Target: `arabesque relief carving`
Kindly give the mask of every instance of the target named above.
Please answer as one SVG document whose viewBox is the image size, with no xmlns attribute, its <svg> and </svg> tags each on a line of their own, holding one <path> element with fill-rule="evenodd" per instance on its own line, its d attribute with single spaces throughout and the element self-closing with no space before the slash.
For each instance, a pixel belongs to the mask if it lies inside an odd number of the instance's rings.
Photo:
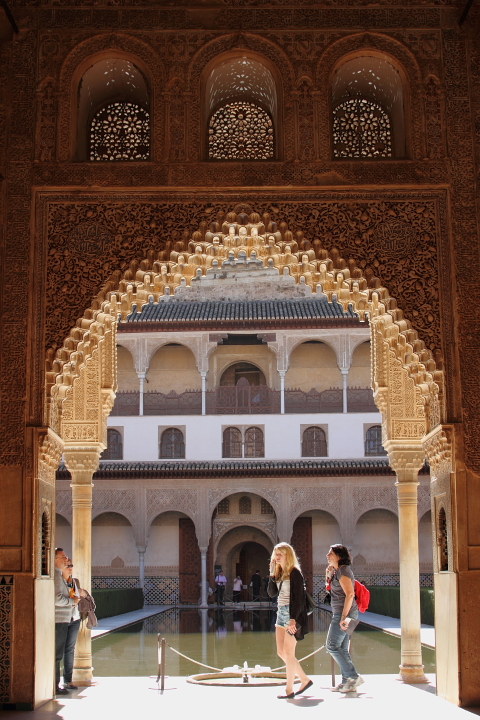
<svg viewBox="0 0 480 720">
<path fill-rule="evenodd" d="M 346 264 L 336 250 L 329 253 L 318 243 L 316 247 L 304 238 L 302 230 L 293 234 L 285 223 L 275 223 L 269 213 L 259 214 L 243 203 L 233 212 L 220 211 L 210 223 L 203 221 L 191 235 L 186 230 L 174 248 L 133 266 L 115 283 L 111 280 L 97 296 L 94 309 L 88 310 L 86 322 L 79 321 L 61 349 L 49 353 L 47 369 L 53 399 L 63 400 L 62 433 L 65 441 L 86 442 L 102 441 L 98 428 L 106 423 L 98 421 L 99 378 L 102 374 L 102 347 L 99 343 L 105 334 L 114 337 L 113 327 L 117 316 L 125 320 L 134 306 L 139 310 L 143 304 L 157 301 L 187 287 L 194 292 L 195 286 L 230 268 L 252 265 L 298 286 L 306 294 L 319 293 L 332 302 L 334 295 L 346 311 L 351 304 L 362 320 L 369 318 L 374 344 L 380 342 L 389 347 L 388 353 L 375 352 L 374 377 L 377 368 L 389 391 L 386 437 L 416 440 L 432 429 L 428 423 L 439 421 L 438 394 L 443 375 L 437 370 L 431 353 L 375 276 L 365 277 L 353 260 Z M 108 399 L 107 408 L 113 397 L 113 388 L 107 388 L 105 394 Z M 88 330 L 88 342 L 78 329 L 84 324 Z M 374 388 L 377 392 L 382 386 L 375 380 Z M 438 409 L 425 415 L 426 407 Z M 382 406 L 382 393 L 380 389 L 378 406 Z M 112 351 L 104 357 L 112 358 Z"/>
</svg>

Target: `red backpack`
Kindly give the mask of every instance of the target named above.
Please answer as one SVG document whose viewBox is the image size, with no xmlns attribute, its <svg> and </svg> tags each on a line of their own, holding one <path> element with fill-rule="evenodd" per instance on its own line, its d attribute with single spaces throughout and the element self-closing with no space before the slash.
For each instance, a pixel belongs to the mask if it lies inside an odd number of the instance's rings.
<svg viewBox="0 0 480 720">
<path fill-rule="evenodd" d="M 366 586 L 357 580 L 354 580 L 354 586 L 355 598 L 358 608 L 361 613 L 365 612 L 368 608 L 370 597 L 370 592 Z"/>
<path fill-rule="evenodd" d="M 355 598 L 358 608 L 360 612 L 364 613 L 368 608 L 370 597 L 370 592 L 366 586 L 357 580 L 355 578 L 354 584 L 354 588 Z M 330 583 L 327 581 L 326 586 L 327 593 L 331 592 L 330 591 Z"/>
</svg>

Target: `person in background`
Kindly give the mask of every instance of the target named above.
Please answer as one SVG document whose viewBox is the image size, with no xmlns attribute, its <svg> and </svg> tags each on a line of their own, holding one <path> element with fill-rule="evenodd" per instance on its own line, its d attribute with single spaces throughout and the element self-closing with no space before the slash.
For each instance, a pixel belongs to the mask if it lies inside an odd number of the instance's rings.
<svg viewBox="0 0 480 720">
<path fill-rule="evenodd" d="M 262 580 L 259 569 L 252 575 L 250 584 L 252 589 L 253 601 L 260 601 L 261 586 Z"/>
<path fill-rule="evenodd" d="M 336 660 L 342 674 L 342 682 L 331 691 L 344 693 L 355 692 L 358 686 L 364 683 L 363 678 L 357 673 L 349 653 L 349 637 L 347 630 L 349 619 L 358 619 L 358 609 L 354 594 L 354 576 L 350 567 L 351 563 L 351 557 L 347 548 L 339 543 L 331 546 L 327 555 L 326 582 L 330 584 L 332 615 L 331 621 L 327 636 L 326 645 L 327 652 Z"/>
<path fill-rule="evenodd" d="M 225 589 L 227 581 L 222 569 L 219 573 L 215 578 L 216 587 L 217 595 L 217 605 L 225 605 L 224 601 Z"/>
<path fill-rule="evenodd" d="M 56 672 L 56 695 L 67 695 L 71 689 L 76 689 L 72 682 L 74 648 L 78 633 L 80 622 L 80 618 L 77 606 L 82 592 L 71 576 L 72 565 L 61 547 L 55 549 L 55 630 L 56 662 L 55 668 Z M 62 659 L 64 663 L 64 686 L 60 688 L 60 666 Z"/>
<path fill-rule="evenodd" d="M 286 681 L 285 694 L 276 696 L 280 699 L 291 699 L 307 690 L 314 683 L 306 675 L 295 655 L 297 640 L 302 640 L 308 631 L 308 618 L 306 608 L 304 579 L 294 549 L 288 544 L 283 542 L 276 545 L 273 550 L 270 565 L 270 580 L 268 590 L 269 597 L 273 597 L 278 594 L 278 607 L 275 628 L 277 653 L 286 665 Z M 294 693 L 294 685 L 295 675 L 300 679 L 301 685 L 298 691 Z"/>
<path fill-rule="evenodd" d="M 239 575 L 237 575 L 233 582 L 233 602 L 237 604 L 240 600 L 240 596 L 243 588 L 243 582 Z"/>
</svg>

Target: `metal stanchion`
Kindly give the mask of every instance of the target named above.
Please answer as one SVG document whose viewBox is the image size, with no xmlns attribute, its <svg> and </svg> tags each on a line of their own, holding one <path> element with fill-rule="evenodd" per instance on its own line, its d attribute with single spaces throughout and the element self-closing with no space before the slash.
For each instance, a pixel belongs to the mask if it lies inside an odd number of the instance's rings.
<svg viewBox="0 0 480 720">
<path fill-rule="evenodd" d="M 335 683 L 336 679 L 335 674 L 335 662 L 333 657 L 331 655 L 331 673 L 332 687 L 335 687 Z"/>
<path fill-rule="evenodd" d="M 157 636 L 157 648 L 158 670 L 157 678 L 156 680 L 157 684 L 160 683 L 160 690 L 163 691 L 165 684 L 165 658 L 166 642 L 164 638 L 160 638 L 160 633 Z"/>
<path fill-rule="evenodd" d="M 162 638 L 161 641 L 161 686 L 160 688 L 162 692 L 164 690 L 165 680 L 165 653 L 166 647 L 164 638 Z"/>
</svg>

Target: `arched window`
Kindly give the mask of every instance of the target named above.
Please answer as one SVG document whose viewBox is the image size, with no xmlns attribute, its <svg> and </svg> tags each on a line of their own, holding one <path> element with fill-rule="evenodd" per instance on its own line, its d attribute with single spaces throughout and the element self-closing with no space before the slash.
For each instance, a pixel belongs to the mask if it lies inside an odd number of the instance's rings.
<svg viewBox="0 0 480 720">
<path fill-rule="evenodd" d="M 223 435 L 223 440 L 222 457 L 227 458 L 242 458 L 242 438 L 241 431 L 235 427 L 225 428 Z"/>
<path fill-rule="evenodd" d="M 185 457 L 185 449 L 184 436 L 182 432 L 176 428 L 169 428 L 162 433 L 160 447 L 160 459 L 180 459 Z"/>
<path fill-rule="evenodd" d="M 365 456 L 386 456 L 387 454 L 382 444 L 382 429 L 381 425 L 374 425 L 367 429 L 365 440 Z"/>
<path fill-rule="evenodd" d="M 273 508 L 269 502 L 263 498 L 261 500 L 261 514 L 274 514 L 274 512 Z"/>
<path fill-rule="evenodd" d="M 333 131 L 334 153 L 335 157 L 364 157 L 368 158 L 392 156 L 392 134 L 389 116 L 381 106 L 369 100 L 361 98 L 356 98 L 345 101 L 335 109 L 333 117 Z"/>
<path fill-rule="evenodd" d="M 262 429 L 255 427 L 251 427 L 246 430 L 245 434 L 244 457 L 264 457 L 264 435 Z"/>
<path fill-rule="evenodd" d="M 218 503 L 217 510 L 217 514 L 228 515 L 230 511 L 230 503 L 229 498 L 225 498 Z"/>
<path fill-rule="evenodd" d="M 438 532 L 437 541 L 439 552 L 439 567 L 440 571 L 448 571 L 448 545 L 447 524 L 446 513 L 444 507 L 440 507 L 438 518 Z"/>
<path fill-rule="evenodd" d="M 351 58 L 341 63 L 335 72 L 332 84 L 332 117 L 333 157 L 338 158 L 382 158 L 395 157 L 400 158 L 406 156 L 406 142 L 404 92 L 402 77 L 394 62 L 371 53 Z"/>
<path fill-rule="evenodd" d="M 222 374 L 220 380 L 220 386 L 237 385 L 239 381 L 243 378 L 247 380 L 249 385 L 266 385 L 266 379 L 264 373 L 254 364 L 246 362 L 240 362 L 230 365 Z"/>
<path fill-rule="evenodd" d="M 140 69 L 134 63 L 122 58 L 112 57 L 95 61 L 84 73 L 79 84 L 78 94 L 77 143 L 76 159 L 82 161 L 144 161 L 150 159 L 151 122 L 150 113 L 150 95 L 146 78 Z"/>
<path fill-rule="evenodd" d="M 107 448 L 103 452 L 100 457 L 101 460 L 114 460 L 123 459 L 123 445 L 121 433 L 114 429 L 107 429 Z"/>
<path fill-rule="evenodd" d="M 42 512 L 41 539 L 41 576 L 50 576 L 50 520 L 47 511 Z"/>
<path fill-rule="evenodd" d="M 103 107 L 95 114 L 91 121 L 89 137 L 89 160 L 94 161 L 135 161 L 148 160 L 150 152 L 150 122 L 149 113 L 138 105 L 130 102 L 114 102 Z"/>
<path fill-rule="evenodd" d="M 205 88 L 203 94 L 205 131 L 205 155 L 210 160 L 269 160 L 278 156 L 279 141 L 277 136 L 279 100 L 277 96 L 277 83 L 266 59 L 250 57 L 243 52 L 235 57 L 217 58 L 210 64 L 211 69 L 205 79 Z"/>
<path fill-rule="evenodd" d="M 211 116 L 208 129 L 208 158 L 217 160 L 234 159 L 267 160 L 274 157 L 274 132 L 273 121 L 267 112 L 260 107 L 248 102 L 239 101 L 227 104 L 220 108 Z"/>
<path fill-rule="evenodd" d="M 239 514 L 251 514 L 252 510 L 252 507 L 251 498 L 247 496 L 242 496 L 239 500 Z"/>
<path fill-rule="evenodd" d="M 325 431 L 322 428 L 314 426 L 306 429 L 303 434 L 302 443 L 302 457 L 327 457 L 327 447 Z"/>
</svg>

